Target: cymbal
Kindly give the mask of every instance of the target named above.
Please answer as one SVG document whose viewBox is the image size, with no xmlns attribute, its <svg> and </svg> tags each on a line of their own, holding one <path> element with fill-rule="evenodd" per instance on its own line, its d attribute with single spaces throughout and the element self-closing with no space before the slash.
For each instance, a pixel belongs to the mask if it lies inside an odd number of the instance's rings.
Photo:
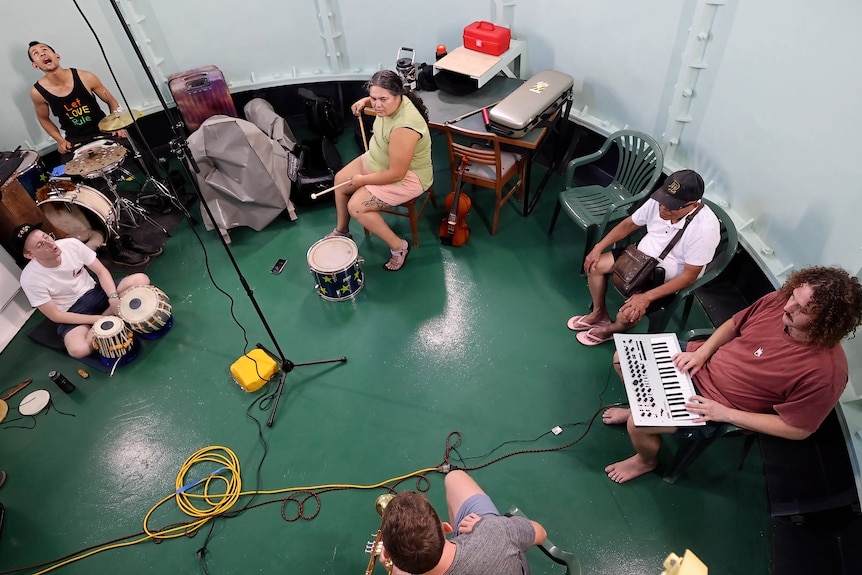
<svg viewBox="0 0 862 575">
<path fill-rule="evenodd" d="M 140 111 L 132 109 L 133 110 L 119 110 L 111 113 L 101 120 L 98 124 L 99 129 L 104 132 L 113 132 L 125 128 L 133 123 L 135 117 L 139 117 L 141 113 Z"/>
</svg>

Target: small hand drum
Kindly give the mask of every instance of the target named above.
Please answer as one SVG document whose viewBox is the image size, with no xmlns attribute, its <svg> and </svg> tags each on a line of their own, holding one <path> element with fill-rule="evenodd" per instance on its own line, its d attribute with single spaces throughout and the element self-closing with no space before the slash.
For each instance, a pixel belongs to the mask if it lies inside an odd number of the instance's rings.
<svg viewBox="0 0 862 575">
<path fill-rule="evenodd" d="M 120 298 L 119 316 L 128 324 L 131 329 L 145 339 L 154 339 L 162 337 L 169 331 L 173 324 L 172 309 L 168 296 L 160 289 L 152 285 L 144 285 L 130 288 L 125 291 Z"/>
<path fill-rule="evenodd" d="M 106 366 L 124 365 L 136 358 L 138 351 L 132 331 L 124 324 L 121 318 L 114 316 L 102 316 L 93 324 L 94 340 L 94 348 L 98 350 L 102 361 Z"/>
</svg>

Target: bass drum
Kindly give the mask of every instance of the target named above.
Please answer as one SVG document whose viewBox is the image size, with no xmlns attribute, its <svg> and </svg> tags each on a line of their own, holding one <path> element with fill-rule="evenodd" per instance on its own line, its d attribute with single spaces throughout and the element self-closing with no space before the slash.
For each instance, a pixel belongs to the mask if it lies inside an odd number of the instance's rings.
<svg viewBox="0 0 862 575">
<path fill-rule="evenodd" d="M 107 197 L 97 190 L 89 186 L 62 181 L 54 181 L 49 185 L 41 187 L 37 192 L 37 204 L 45 216 L 64 237 L 76 237 L 92 247 L 94 246 L 88 241 L 92 236 L 93 231 L 100 233 L 103 241 L 117 234 L 114 228 L 115 214 L 113 205 Z"/>
</svg>

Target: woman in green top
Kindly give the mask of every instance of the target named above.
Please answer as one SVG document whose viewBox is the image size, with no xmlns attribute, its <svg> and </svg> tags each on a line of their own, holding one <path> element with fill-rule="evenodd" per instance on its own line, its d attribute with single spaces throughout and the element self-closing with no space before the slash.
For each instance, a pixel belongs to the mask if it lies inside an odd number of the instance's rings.
<svg viewBox="0 0 862 575">
<path fill-rule="evenodd" d="M 405 88 L 398 74 L 386 69 L 374 74 L 368 83 L 369 96 L 359 100 L 350 107 L 354 115 L 360 116 L 366 107 L 372 108 L 377 115 L 367 152 L 354 159 L 335 175 L 335 186 L 350 182 L 334 191 L 337 211 L 337 226 L 327 237 L 339 236 L 350 237 L 349 222 L 352 217 L 390 246 L 391 257 L 383 268 L 389 271 L 397 271 L 404 265 L 409 251 L 409 243 L 395 234 L 385 222 L 379 210 L 404 203 L 421 195 L 433 183 L 433 172 L 431 160 L 431 138 L 427 122 L 428 111 L 421 99 L 411 91 Z"/>
</svg>

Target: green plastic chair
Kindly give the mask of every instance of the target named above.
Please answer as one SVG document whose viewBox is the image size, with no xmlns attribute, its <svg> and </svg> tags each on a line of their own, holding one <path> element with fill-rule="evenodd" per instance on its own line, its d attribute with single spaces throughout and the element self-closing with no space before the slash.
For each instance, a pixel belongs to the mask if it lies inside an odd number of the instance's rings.
<svg viewBox="0 0 862 575">
<path fill-rule="evenodd" d="M 556 563 L 566 566 L 565 575 L 581 575 L 582 572 L 580 564 L 574 554 L 561 549 L 554 544 L 546 537 L 545 541 L 539 546 L 540 550 L 548 557 Z M 518 507 L 512 506 L 505 514 L 510 517 L 516 516 L 529 519 Z"/>
<path fill-rule="evenodd" d="M 565 177 L 565 188 L 560 194 L 550 225 L 549 234 L 553 232 L 560 211 L 564 208 L 567 215 L 586 232 L 584 257 L 603 236 L 611 224 L 624 219 L 633 205 L 647 197 L 657 182 L 663 168 L 663 153 L 659 145 L 652 137 L 638 131 L 624 130 L 612 134 L 597 152 L 569 161 Z M 618 152 L 617 169 L 610 184 L 606 186 L 595 185 L 579 186 L 574 183 L 574 173 L 577 168 L 600 160 L 613 146 Z"/>
<path fill-rule="evenodd" d="M 683 331 L 688 320 L 692 306 L 696 290 L 713 280 L 726 268 L 736 254 L 738 247 L 738 233 L 732 221 L 725 210 L 709 199 L 703 198 L 703 203 L 710 208 L 720 221 L 721 226 L 720 230 L 721 236 L 714 258 L 706 267 L 704 274 L 693 283 L 680 291 L 664 305 L 655 309 L 651 306 L 647 311 L 649 323 L 648 332 L 653 333 L 665 332 L 669 323 L 680 304 L 684 302 L 679 328 Z"/>
<path fill-rule="evenodd" d="M 666 483 L 673 484 L 679 479 L 696 459 L 713 443 L 722 437 L 744 435 L 745 439 L 740 459 L 737 467 L 737 471 L 741 470 L 757 436 L 755 433 L 730 423 L 721 423 L 711 437 L 706 439 L 700 438 L 687 437 L 684 432 L 678 435 L 678 447 L 671 462 L 665 470 L 662 478 Z M 714 329 L 700 329 L 698 330 L 690 330 L 679 337 L 681 346 L 684 350 L 688 341 L 707 339 Z"/>
</svg>

